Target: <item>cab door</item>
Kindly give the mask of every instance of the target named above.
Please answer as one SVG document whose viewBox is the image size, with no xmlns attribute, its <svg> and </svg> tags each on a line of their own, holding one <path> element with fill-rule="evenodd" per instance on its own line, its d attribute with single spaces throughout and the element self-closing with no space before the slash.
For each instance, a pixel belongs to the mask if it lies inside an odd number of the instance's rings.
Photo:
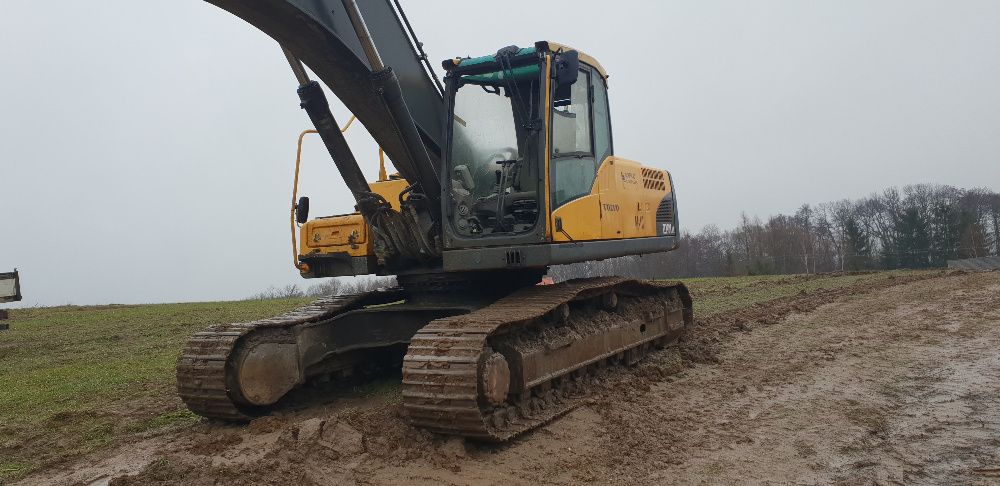
<svg viewBox="0 0 1000 486">
<path fill-rule="evenodd" d="M 611 124 L 606 80 L 600 74 L 597 70 L 592 70 L 591 75 L 592 83 L 590 89 L 590 95 L 593 124 L 593 136 L 596 158 L 600 163 L 598 167 L 597 182 L 600 198 L 602 239 L 614 239 L 624 237 L 624 206 L 623 193 L 624 187 L 616 166 L 613 149 Z"/>
<path fill-rule="evenodd" d="M 552 149 L 550 154 L 554 227 L 561 228 L 552 234 L 555 241 L 612 239 L 623 237 L 623 213 L 621 184 L 618 180 L 614 165 L 606 83 L 602 75 L 589 65 L 582 64 L 577 81 L 573 84 L 568 102 L 552 108 Z"/>
<path fill-rule="evenodd" d="M 593 147 L 590 94 L 590 70 L 582 63 L 577 79 L 570 87 L 570 97 L 561 104 L 552 103 L 551 112 L 551 135 L 550 166 L 552 221 L 554 230 L 552 235 L 553 241 L 579 241 L 600 239 L 602 235 L 600 220 L 599 194 L 595 191 L 597 170 Z"/>
</svg>

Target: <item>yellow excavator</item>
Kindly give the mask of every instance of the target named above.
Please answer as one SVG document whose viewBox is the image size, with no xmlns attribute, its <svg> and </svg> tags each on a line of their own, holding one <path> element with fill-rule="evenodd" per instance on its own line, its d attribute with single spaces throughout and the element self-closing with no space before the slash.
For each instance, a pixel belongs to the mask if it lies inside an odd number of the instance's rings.
<svg viewBox="0 0 1000 486">
<path fill-rule="evenodd" d="M 403 409 L 412 424 L 435 432 L 500 442 L 545 423 L 579 404 L 592 375 L 605 367 L 633 365 L 652 349 L 673 344 L 692 323 L 692 302 L 684 285 L 609 277 L 581 279 L 550 285 L 538 285 L 549 266 L 676 249 L 678 226 L 675 192 L 670 173 L 615 155 L 608 99 L 608 74 L 597 60 L 571 47 L 544 40 L 527 47 L 507 46 L 488 56 L 447 58 L 443 83 L 437 76 L 397 0 L 207 0 L 241 18 L 278 41 L 297 81 L 299 100 L 356 202 L 353 213 L 310 219 L 308 199 L 292 197 L 291 222 L 295 266 L 304 278 L 395 274 L 397 287 L 350 295 L 330 296 L 284 315 L 258 321 L 217 325 L 191 336 L 177 364 L 178 392 L 191 411 L 210 418 L 242 422 L 269 412 L 294 389 L 314 380 L 347 382 L 374 368 L 402 367 Z M 398 172 L 387 176 L 384 165 L 376 182 L 367 182 L 334 117 L 319 81 L 310 79 L 306 65 L 365 126 Z"/>
</svg>

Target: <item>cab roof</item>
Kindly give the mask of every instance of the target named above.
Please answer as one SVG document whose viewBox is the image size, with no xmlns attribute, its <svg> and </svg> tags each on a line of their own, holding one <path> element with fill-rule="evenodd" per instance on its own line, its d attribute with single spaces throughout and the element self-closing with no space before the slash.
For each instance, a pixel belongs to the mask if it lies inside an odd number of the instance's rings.
<svg viewBox="0 0 1000 486">
<path fill-rule="evenodd" d="M 540 49 L 550 51 L 556 53 L 566 51 L 575 50 L 578 54 L 578 60 L 592 67 L 606 80 L 610 77 L 607 72 L 600 63 L 593 57 L 578 49 L 575 49 L 567 45 L 552 41 L 541 41 L 530 47 L 520 48 L 515 56 L 524 56 L 533 54 Z M 486 56 L 463 58 L 456 58 L 443 62 L 444 69 L 450 69 L 455 66 L 468 67 L 488 63 L 494 63 L 496 59 L 494 55 L 486 55 Z"/>
<path fill-rule="evenodd" d="M 548 46 L 549 50 L 555 52 L 572 50 L 576 50 L 580 61 L 595 68 L 604 79 L 607 80 L 609 76 L 601 64 L 593 57 L 578 49 L 576 49 L 567 45 L 552 41 L 544 41 Z"/>
</svg>

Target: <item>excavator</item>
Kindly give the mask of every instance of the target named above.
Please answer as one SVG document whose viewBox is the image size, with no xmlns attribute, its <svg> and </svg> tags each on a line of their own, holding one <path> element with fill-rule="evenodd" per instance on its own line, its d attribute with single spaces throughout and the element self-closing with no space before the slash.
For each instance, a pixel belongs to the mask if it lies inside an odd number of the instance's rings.
<svg viewBox="0 0 1000 486">
<path fill-rule="evenodd" d="M 550 266 L 677 249 L 678 223 L 674 186 L 670 173 L 615 155 L 608 99 L 608 74 L 598 61 L 578 49 L 544 40 L 526 47 L 508 46 L 482 56 L 449 58 L 443 62 L 444 80 L 439 79 L 397 0 L 207 0 L 242 19 L 277 41 L 295 76 L 300 104 L 318 135 L 357 204 L 350 213 L 309 219 L 308 197 L 297 198 L 298 160 L 290 214 L 294 264 L 304 279 L 376 274 L 396 276 L 395 287 L 323 298 L 284 315 L 257 321 L 215 325 L 190 337 L 176 366 L 178 393 L 192 412 L 213 419 L 244 422 L 270 412 L 294 389 L 314 382 L 346 383 L 372 369 L 401 366 L 403 410 L 410 424 L 437 433 L 500 443 L 571 411 L 586 396 L 594 374 L 606 368 L 634 365 L 651 350 L 674 344 L 692 324 L 692 300 L 683 284 L 609 277 L 579 279 L 538 286 Z M 383 155 L 378 181 L 368 182 L 334 117 L 320 81 L 351 111 L 377 142 Z M 388 157 L 397 172 L 387 176 L 383 158 Z"/>
</svg>

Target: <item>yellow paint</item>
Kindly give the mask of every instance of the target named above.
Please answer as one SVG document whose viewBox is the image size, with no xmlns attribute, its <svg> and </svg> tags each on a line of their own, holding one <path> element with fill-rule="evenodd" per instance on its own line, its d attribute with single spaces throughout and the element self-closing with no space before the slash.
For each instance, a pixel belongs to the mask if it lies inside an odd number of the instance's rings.
<svg viewBox="0 0 1000 486">
<path fill-rule="evenodd" d="M 385 200 L 389 202 L 393 209 L 397 211 L 401 210 L 399 199 L 399 194 L 410 185 L 405 179 L 397 178 L 399 179 L 390 179 L 383 181 L 368 183 L 371 191 L 382 196 Z"/>
<path fill-rule="evenodd" d="M 379 182 L 382 182 L 388 180 L 385 165 L 385 154 L 383 149 L 379 146 Z"/>
<path fill-rule="evenodd" d="M 369 256 L 374 254 L 368 227 L 359 212 L 343 215 L 324 217 L 309 221 L 301 227 L 302 255 L 331 254 L 347 254 L 351 256 Z M 405 179 L 390 179 L 383 181 L 369 183 L 370 189 L 384 198 L 395 211 L 400 211 L 399 194 L 409 185 Z"/>
<path fill-rule="evenodd" d="M 313 254 L 323 254 L 346 253 L 352 256 L 367 256 L 373 254 L 372 243 L 368 235 L 368 228 L 359 212 L 345 215 L 327 217 L 309 221 L 299 229 L 302 246 L 302 255 Z M 308 265 L 299 262 L 300 255 L 296 235 L 295 211 L 297 203 L 297 192 L 301 163 L 303 141 L 306 134 L 317 134 L 317 130 L 305 130 L 298 136 L 294 175 L 290 219 L 291 236 L 294 266 L 303 273 L 308 272 Z M 380 146 L 379 151 L 380 170 L 379 181 L 368 184 L 371 190 L 385 198 L 396 212 L 400 210 L 399 195 L 409 184 L 403 179 L 391 179 L 386 175 L 384 153 Z M 346 132 L 356 120 L 356 116 L 352 114 L 346 124 L 340 129 L 342 133 Z"/>
<path fill-rule="evenodd" d="M 620 195 L 621 191 L 615 183 L 618 175 L 614 170 L 615 159 L 609 156 L 600 166 L 595 181 L 597 191 L 601 196 L 603 205 L 600 215 L 600 220 L 603 238 L 623 238 L 622 221 L 626 217 L 622 215 L 626 212 L 622 206 Z"/>
<path fill-rule="evenodd" d="M 293 188 L 290 215 L 290 221 L 291 237 L 293 256 L 293 265 L 303 273 L 308 271 L 308 266 L 304 264 L 300 264 L 298 260 L 298 251 L 296 239 L 296 227 L 295 212 L 297 204 L 297 191 L 301 162 L 302 146 L 305 135 L 312 133 L 319 133 L 315 130 L 305 130 L 300 133 L 298 137 L 293 183 Z"/>
<path fill-rule="evenodd" d="M 356 119 L 356 115 L 352 114 L 348 121 L 341 129 L 341 133 L 345 133 L 349 129 Z"/>
<path fill-rule="evenodd" d="M 351 256 L 364 256 L 369 254 L 370 240 L 368 236 L 368 228 L 361 215 L 356 213 L 346 215 L 334 216 L 312 220 L 303 225 L 301 229 L 302 250 L 304 255 L 330 253 L 345 253 Z"/>
<path fill-rule="evenodd" d="M 312 236 L 306 243 L 307 247 L 314 248 L 328 246 L 363 245 L 367 240 L 367 231 L 363 219 L 359 213 L 325 218 L 313 221 L 311 226 Z"/>
<path fill-rule="evenodd" d="M 549 240 L 552 236 L 553 220 L 550 218 L 552 214 L 551 208 L 550 181 L 550 129 L 551 109 L 546 108 L 544 118 L 545 136 L 544 187 L 546 224 L 544 237 Z M 551 55 L 546 54 L 546 86 L 545 90 L 546 96 L 545 107 L 551 107 Z"/>
<path fill-rule="evenodd" d="M 553 231 L 553 241 L 573 241 L 596 240 L 603 238 L 600 223 L 600 194 L 591 194 L 574 200 L 559 207 L 553 214 L 553 220 L 561 220 L 562 231 Z"/>
<path fill-rule="evenodd" d="M 637 162 L 620 158 L 613 158 L 613 164 L 603 164 L 598 173 L 603 204 L 617 204 L 620 209 L 620 217 L 618 223 L 607 227 L 605 238 L 628 238 L 656 236 L 655 217 L 656 208 L 667 193 L 669 179 L 664 171 L 656 169 L 646 168 Z M 613 230 L 615 235 L 609 234 Z"/>
<path fill-rule="evenodd" d="M 600 166 L 590 195 L 571 201 L 552 212 L 553 221 L 558 216 L 567 235 L 557 232 L 552 235 L 552 241 L 561 242 L 568 241 L 601 240 L 646 237 L 653 237 L 657 235 L 655 223 L 656 210 L 665 195 L 672 190 L 667 171 L 645 167 L 635 161 L 611 156 L 605 159 Z"/>
<path fill-rule="evenodd" d="M 551 41 L 546 41 L 550 50 L 554 51 L 563 50 L 563 51 L 576 50 L 578 54 L 578 60 L 593 67 L 594 67 L 606 81 L 609 76 L 608 74 L 601 64 L 593 57 L 579 50 L 563 44 Z"/>
</svg>

